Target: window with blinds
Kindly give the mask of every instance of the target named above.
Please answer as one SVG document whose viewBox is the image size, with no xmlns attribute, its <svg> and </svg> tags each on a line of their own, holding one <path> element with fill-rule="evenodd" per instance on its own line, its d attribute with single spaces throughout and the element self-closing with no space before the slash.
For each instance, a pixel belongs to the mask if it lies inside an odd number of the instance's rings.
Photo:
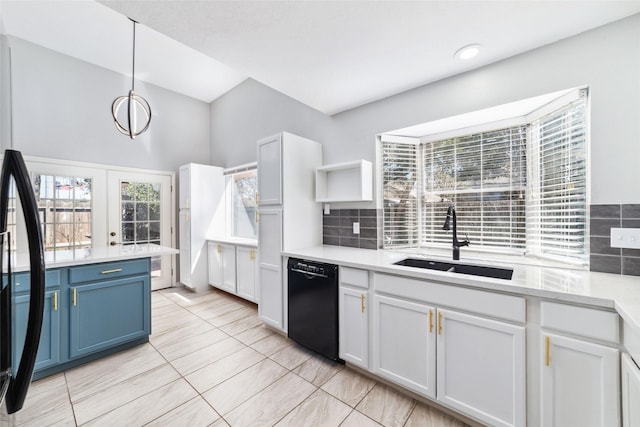
<svg viewBox="0 0 640 427">
<path fill-rule="evenodd" d="M 382 149 L 383 163 L 384 218 L 383 222 L 385 247 L 402 247 L 418 245 L 420 232 L 418 224 L 417 200 L 417 185 L 418 179 L 417 154 L 418 146 L 414 144 L 385 142 Z"/>
<path fill-rule="evenodd" d="M 442 229 L 448 206 L 455 205 L 457 212 L 459 236 L 466 234 L 473 244 L 483 247 L 503 248 L 524 251 L 526 242 L 525 219 L 526 164 L 525 155 L 526 125 L 507 128 L 426 143 L 423 147 L 423 172 L 422 211 L 423 229 L 422 244 L 451 243 L 451 233 Z"/>
<path fill-rule="evenodd" d="M 560 110 L 542 117 L 531 124 L 530 151 L 530 166 L 532 178 L 529 183 L 529 195 L 527 203 L 527 241 L 528 251 L 543 256 L 559 256 L 585 262 L 587 261 L 586 236 L 587 210 L 587 188 L 586 105 L 584 100 L 578 100 Z"/>
<path fill-rule="evenodd" d="M 382 144 L 384 207 L 384 248 L 451 246 L 451 232 L 442 230 L 448 206 L 455 205 L 457 213 L 459 238 L 468 237 L 473 247 L 490 251 L 524 253 L 583 263 L 588 259 L 586 240 L 587 208 L 587 146 L 586 97 L 581 95 L 577 100 L 558 105 L 559 109 L 509 127 L 419 143 L 396 142 L 393 138 L 384 139 Z"/>
</svg>

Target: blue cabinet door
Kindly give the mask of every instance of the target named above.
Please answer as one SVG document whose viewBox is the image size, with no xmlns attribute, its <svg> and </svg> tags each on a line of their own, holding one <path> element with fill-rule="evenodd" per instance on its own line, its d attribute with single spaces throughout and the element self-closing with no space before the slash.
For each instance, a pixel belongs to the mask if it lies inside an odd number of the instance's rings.
<svg viewBox="0 0 640 427">
<path fill-rule="evenodd" d="M 144 275 L 100 282 L 89 283 L 69 288 L 70 314 L 70 334 L 69 341 L 71 358 L 80 357 L 136 339 L 147 336 L 150 332 L 150 280 L 148 275 Z"/>
<path fill-rule="evenodd" d="M 60 321 L 59 290 L 45 292 L 45 300 L 43 322 L 37 357 L 35 367 L 35 371 L 52 366 L 58 363 L 60 359 Z M 19 363 L 23 349 L 27 326 L 29 307 L 29 295 L 15 296 L 12 313 L 13 337 L 12 351 L 13 355 L 13 369 L 15 371 Z"/>
</svg>

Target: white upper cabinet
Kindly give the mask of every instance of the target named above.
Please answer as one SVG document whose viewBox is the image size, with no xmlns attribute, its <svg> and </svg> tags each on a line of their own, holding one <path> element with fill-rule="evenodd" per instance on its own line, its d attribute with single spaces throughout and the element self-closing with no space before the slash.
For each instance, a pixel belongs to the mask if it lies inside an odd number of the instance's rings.
<svg viewBox="0 0 640 427">
<path fill-rule="evenodd" d="M 258 141 L 258 198 L 260 206 L 274 205 L 278 205 L 282 204 L 282 134 L 274 136 Z"/>
</svg>

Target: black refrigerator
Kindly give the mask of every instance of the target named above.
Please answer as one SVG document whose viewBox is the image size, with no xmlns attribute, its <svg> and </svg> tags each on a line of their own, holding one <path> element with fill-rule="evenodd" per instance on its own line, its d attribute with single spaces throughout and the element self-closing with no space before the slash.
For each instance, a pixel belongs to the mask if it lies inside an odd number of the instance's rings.
<svg viewBox="0 0 640 427">
<path fill-rule="evenodd" d="M 20 152 L 13 150 L 6 150 L 0 175 L 0 239 L 1 243 L 0 270 L 2 274 L 2 288 L 0 292 L 0 391 L 1 403 L 6 404 L 6 413 L 12 414 L 20 410 L 24 403 L 33 374 L 41 332 L 43 317 L 45 286 L 45 270 L 42 234 L 36 201 L 26 166 Z M 10 245 L 10 240 L 7 231 L 9 204 L 9 198 L 19 196 L 26 226 L 30 272 L 30 294 L 28 320 L 24 348 L 19 360 L 12 360 L 12 289 L 11 282 L 13 254 Z"/>
</svg>

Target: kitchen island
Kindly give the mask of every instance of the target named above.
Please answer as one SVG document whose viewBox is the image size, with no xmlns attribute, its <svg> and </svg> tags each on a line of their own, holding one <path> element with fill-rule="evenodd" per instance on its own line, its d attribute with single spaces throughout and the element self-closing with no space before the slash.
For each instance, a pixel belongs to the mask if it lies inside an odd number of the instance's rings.
<svg viewBox="0 0 640 427">
<path fill-rule="evenodd" d="M 70 251 L 60 251 L 45 254 L 45 306 L 42 330 L 33 379 L 41 378 L 146 342 L 151 332 L 151 257 L 176 254 L 176 249 L 154 245 L 118 245 L 109 247 Z M 12 351 L 14 360 L 19 360 L 24 343 L 29 305 L 29 292 L 30 276 L 27 257 L 20 254 L 15 256 L 11 283 L 14 318 Z"/>
</svg>

